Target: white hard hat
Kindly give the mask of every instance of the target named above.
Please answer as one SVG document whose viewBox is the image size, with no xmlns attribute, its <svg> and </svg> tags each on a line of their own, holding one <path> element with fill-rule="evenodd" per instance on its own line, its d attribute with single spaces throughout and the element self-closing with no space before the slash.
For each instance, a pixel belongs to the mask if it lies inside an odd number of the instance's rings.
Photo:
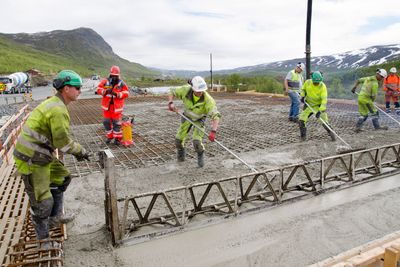
<svg viewBox="0 0 400 267">
<path fill-rule="evenodd" d="M 377 72 L 375 72 L 384 78 L 388 77 L 387 76 L 387 73 L 385 69 L 377 69 Z"/>
<path fill-rule="evenodd" d="M 191 82 L 193 91 L 198 92 L 202 92 L 207 90 L 207 85 L 205 81 L 202 77 L 198 76 L 196 76 L 192 78 Z"/>
<path fill-rule="evenodd" d="M 295 66 L 301 69 L 303 72 L 305 68 L 305 64 L 300 62 Z"/>
<path fill-rule="evenodd" d="M 396 67 L 393 67 L 390 69 L 390 73 L 397 73 L 397 71 Z"/>
</svg>

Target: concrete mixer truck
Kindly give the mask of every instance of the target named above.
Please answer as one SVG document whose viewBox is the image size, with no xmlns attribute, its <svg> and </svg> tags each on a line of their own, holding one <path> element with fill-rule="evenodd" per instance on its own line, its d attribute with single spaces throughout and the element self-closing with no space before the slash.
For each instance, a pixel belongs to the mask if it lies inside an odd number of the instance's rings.
<svg viewBox="0 0 400 267">
<path fill-rule="evenodd" d="M 9 94 L 31 92 L 31 87 L 29 83 L 29 75 L 26 73 L 22 72 L 19 72 L 11 74 L 10 75 L 6 77 L 0 78 L 0 88 L 2 89 L 2 93 L 4 93 Z"/>
</svg>

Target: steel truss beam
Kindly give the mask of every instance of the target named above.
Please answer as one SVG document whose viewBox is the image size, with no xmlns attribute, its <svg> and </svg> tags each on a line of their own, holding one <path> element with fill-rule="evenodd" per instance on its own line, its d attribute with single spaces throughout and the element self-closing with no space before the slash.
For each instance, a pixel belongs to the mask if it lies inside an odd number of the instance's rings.
<svg viewBox="0 0 400 267">
<path fill-rule="evenodd" d="M 134 233 L 142 227 L 157 224 L 170 225 L 178 227 L 189 224 L 196 215 L 207 213 L 211 214 L 232 215 L 254 209 L 254 205 L 259 209 L 308 196 L 322 193 L 328 190 L 349 186 L 378 177 L 384 174 L 400 172 L 400 143 L 389 145 L 368 149 L 280 167 L 214 181 L 194 184 L 189 186 L 183 186 L 160 191 L 145 193 L 118 199 L 118 203 L 123 203 L 123 215 L 120 221 L 120 227 L 122 238 L 121 244 L 128 241 L 139 237 Z M 257 178 L 265 184 L 261 187 L 256 184 Z M 251 202 L 253 205 L 243 205 Z M 160 232 L 159 228 L 154 232 Z"/>
</svg>

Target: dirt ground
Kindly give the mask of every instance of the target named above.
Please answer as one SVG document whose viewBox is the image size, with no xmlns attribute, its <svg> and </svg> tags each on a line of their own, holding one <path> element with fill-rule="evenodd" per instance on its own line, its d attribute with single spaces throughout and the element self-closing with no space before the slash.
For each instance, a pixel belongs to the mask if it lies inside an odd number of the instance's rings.
<svg viewBox="0 0 400 267">
<path fill-rule="evenodd" d="M 189 243 L 181 244 L 176 236 L 162 238 L 156 248 L 152 250 L 152 241 L 125 248 L 112 248 L 105 227 L 104 204 L 104 178 L 102 173 L 95 173 L 74 179 L 66 194 L 66 212 L 74 214 L 76 219 L 67 225 L 68 240 L 65 244 L 66 266 L 280 266 L 304 266 L 334 254 L 400 229 L 398 188 L 375 196 L 366 196 L 310 213 L 293 212 L 289 205 L 284 208 L 284 215 L 278 215 L 280 206 L 269 213 L 277 218 L 268 218 L 263 226 L 262 220 L 256 220 L 260 225 L 251 232 L 251 217 L 233 218 L 228 227 L 232 233 L 232 240 L 227 239 L 225 243 L 218 242 L 218 231 L 227 231 L 222 227 L 207 227 L 199 232 L 193 231 Z M 230 148 L 234 148 L 236 153 L 246 162 L 258 170 L 264 170 L 274 167 L 334 155 L 345 146 L 341 141 L 331 142 L 323 128 L 311 117 L 308 127 L 309 141 L 300 142 L 298 126 L 287 121 L 288 101 L 268 106 L 261 105 L 258 98 L 249 99 L 216 99 L 224 118 L 221 122 L 221 132 L 217 137 Z M 214 143 L 205 143 L 208 150 L 205 167 L 200 169 L 196 165 L 196 159 L 190 156 L 187 161 L 178 164 L 175 160 L 174 151 L 170 156 L 171 160 L 162 165 L 131 169 L 117 166 L 117 185 L 118 197 L 127 196 L 229 177 L 250 172 L 249 168 L 224 151 Z M 355 109 L 344 112 L 342 108 L 332 106 L 329 113 L 333 127 L 339 130 L 342 138 L 354 148 L 369 148 L 386 144 L 398 143 L 398 125 L 383 117 L 381 123 L 391 126 L 388 131 L 373 131 L 369 120 L 364 132 L 354 135 L 354 125 L 358 115 Z M 150 112 L 154 116 L 160 116 L 160 123 L 173 123 L 172 128 L 179 126 L 179 120 L 166 112 L 164 102 L 159 105 L 144 104 L 131 106 L 136 114 Z M 235 221 L 248 221 L 249 231 L 243 236 L 235 233 Z M 243 131 L 233 137 L 232 125 L 242 126 Z M 155 128 L 146 128 L 139 125 L 137 130 L 155 131 Z M 293 206 L 293 210 L 297 208 L 307 210 L 306 206 Z M 316 246 L 324 253 L 316 253 Z M 175 133 L 171 132 L 171 143 Z M 247 139 L 240 143 L 244 135 Z M 206 247 L 205 251 L 197 250 Z M 202 246 L 196 246 L 200 242 Z"/>
</svg>

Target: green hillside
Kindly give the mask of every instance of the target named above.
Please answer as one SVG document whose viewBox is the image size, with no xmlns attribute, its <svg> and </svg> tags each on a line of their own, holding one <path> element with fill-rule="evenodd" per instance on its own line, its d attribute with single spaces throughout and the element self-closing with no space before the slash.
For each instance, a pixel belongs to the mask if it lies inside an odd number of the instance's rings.
<svg viewBox="0 0 400 267">
<path fill-rule="evenodd" d="M 157 76 L 158 72 L 149 69 L 137 63 L 133 63 L 121 58 L 114 53 L 109 45 L 104 40 L 104 39 L 91 29 L 83 28 L 78 29 L 69 31 L 55 31 L 47 33 L 31 34 L 0 34 L 0 73 L 10 73 L 18 71 L 24 71 L 33 68 L 37 69 L 46 74 L 54 74 L 63 69 L 72 69 L 86 77 L 96 73 L 104 76 L 108 75 L 109 68 L 113 65 L 120 66 L 123 78 L 133 79 L 143 77 Z"/>
</svg>

